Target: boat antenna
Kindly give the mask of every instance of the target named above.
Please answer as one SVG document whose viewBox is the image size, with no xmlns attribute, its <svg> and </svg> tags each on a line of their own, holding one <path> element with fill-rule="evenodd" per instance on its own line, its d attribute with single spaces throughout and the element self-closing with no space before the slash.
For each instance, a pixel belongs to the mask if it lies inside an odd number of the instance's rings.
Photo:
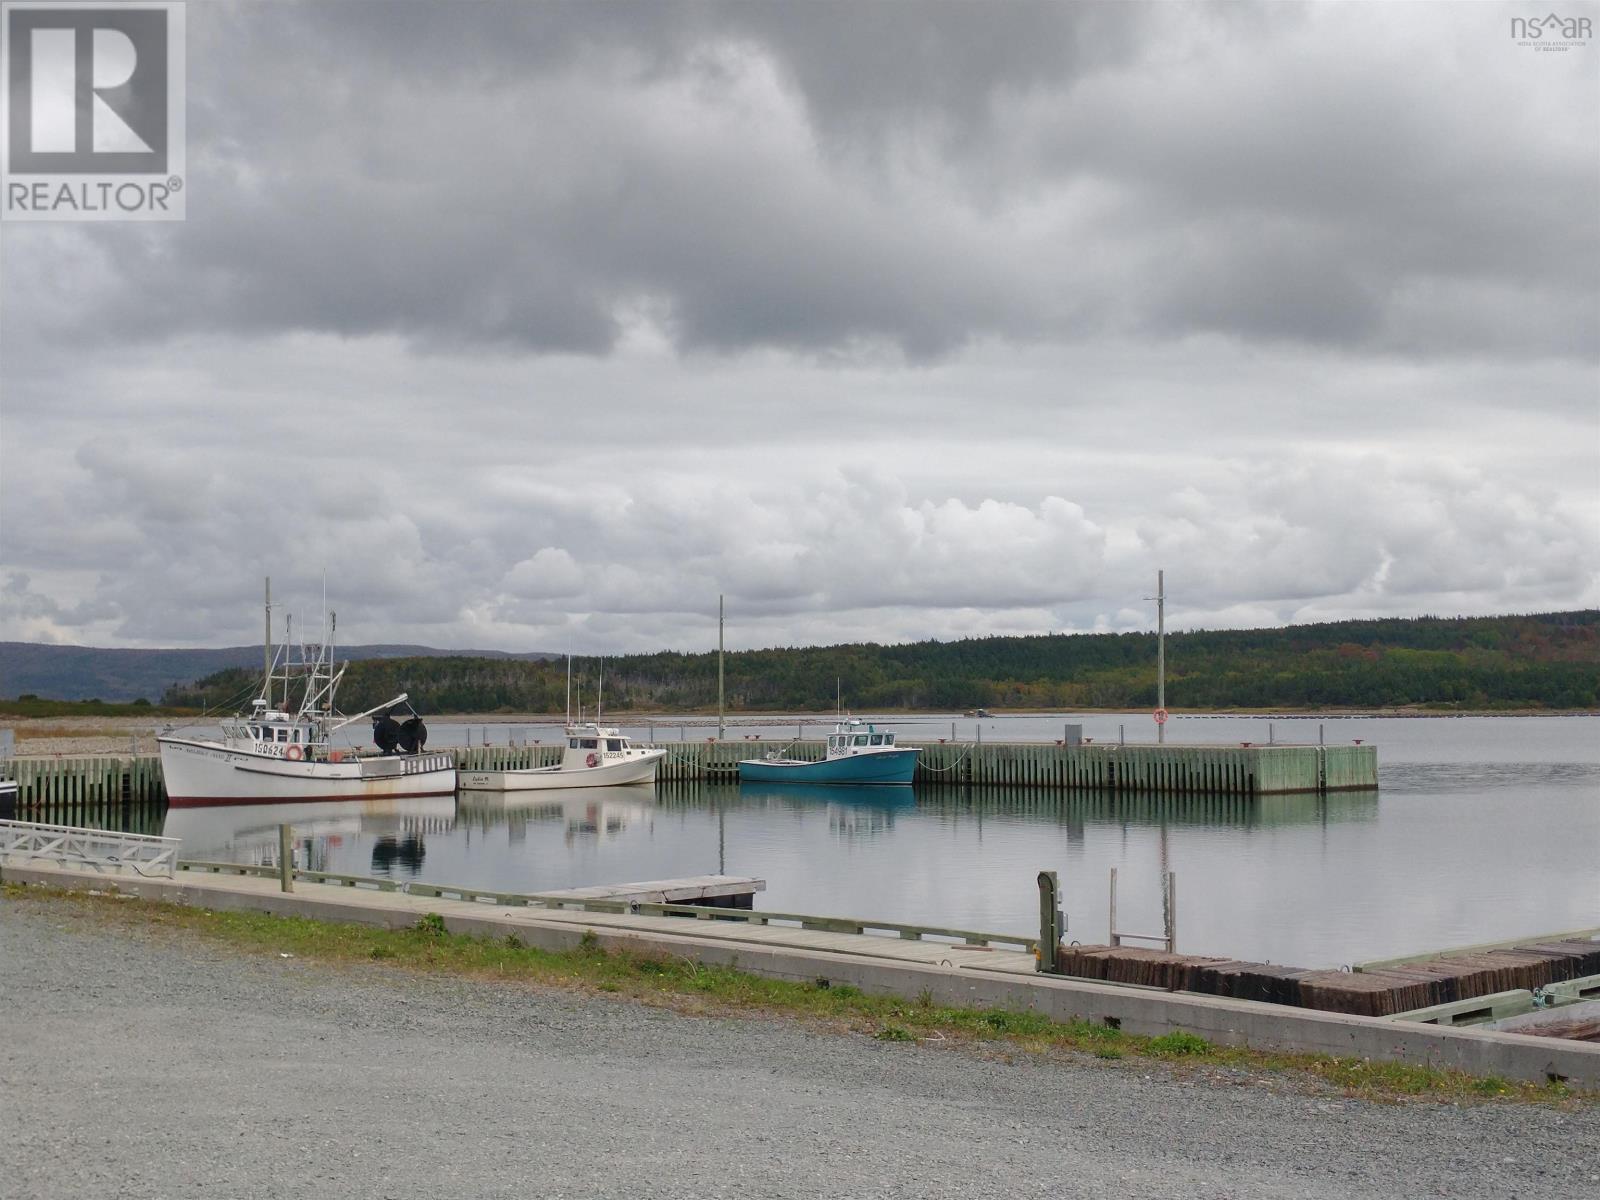
<svg viewBox="0 0 1600 1200">
<path fill-rule="evenodd" d="M 571 656 L 569 652 L 566 656 L 566 722 L 567 726 L 572 726 L 572 679 Z"/>
<path fill-rule="evenodd" d="M 602 719 L 603 707 L 603 690 L 604 668 L 604 660 L 602 655 L 600 660 L 598 690 L 597 696 L 596 719 L 597 724 Z"/>
<path fill-rule="evenodd" d="M 842 719 L 843 714 L 842 703 L 842 677 L 836 675 L 836 713 L 838 717 Z"/>
</svg>

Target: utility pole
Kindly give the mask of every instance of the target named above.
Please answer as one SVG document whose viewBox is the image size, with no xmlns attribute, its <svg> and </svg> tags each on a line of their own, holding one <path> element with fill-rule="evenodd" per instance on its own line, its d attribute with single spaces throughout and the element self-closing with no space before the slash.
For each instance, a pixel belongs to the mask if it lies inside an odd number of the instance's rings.
<svg viewBox="0 0 1600 1200">
<path fill-rule="evenodd" d="M 725 687 L 724 664 L 724 597 L 719 594 L 719 629 L 718 672 L 718 740 L 723 740 L 725 736 Z"/>
<path fill-rule="evenodd" d="M 1158 743 L 1165 743 L 1165 728 L 1166 708 L 1164 695 L 1165 679 L 1164 638 L 1164 570 L 1158 570 L 1158 592 L 1157 596 L 1158 614 L 1158 642 L 1157 707 L 1161 715 L 1158 721 Z"/>
</svg>

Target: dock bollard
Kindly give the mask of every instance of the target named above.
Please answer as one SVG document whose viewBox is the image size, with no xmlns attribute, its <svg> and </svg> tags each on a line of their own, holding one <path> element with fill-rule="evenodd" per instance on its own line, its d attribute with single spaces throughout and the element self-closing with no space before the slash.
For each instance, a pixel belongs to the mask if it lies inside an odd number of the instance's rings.
<svg viewBox="0 0 1600 1200">
<path fill-rule="evenodd" d="M 279 824 L 279 872 L 281 892 L 293 892 L 292 828 L 289 824 Z"/>
<path fill-rule="evenodd" d="M 1059 969 L 1059 955 L 1061 940 L 1065 927 L 1065 920 L 1059 905 L 1059 883 L 1056 871 L 1040 871 L 1037 878 L 1040 904 L 1040 936 L 1036 970 L 1041 973 L 1056 973 Z"/>
</svg>

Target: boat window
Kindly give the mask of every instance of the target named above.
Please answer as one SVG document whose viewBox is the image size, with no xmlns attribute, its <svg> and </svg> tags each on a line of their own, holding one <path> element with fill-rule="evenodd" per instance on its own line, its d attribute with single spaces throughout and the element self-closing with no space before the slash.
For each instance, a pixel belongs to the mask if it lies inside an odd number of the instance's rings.
<svg viewBox="0 0 1600 1200">
<path fill-rule="evenodd" d="M 884 734 L 884 744 L 890 746 L 895 745 L 895 734 Z"/>
<path fill-rule="evenodd" d="M 260 727 L 252 725 L 249 728 L 250 735 L 254 738 L 259 740 L 262 735 L 262 731 Z"/>
<path fill-rule="evenodd" d="M 277 736 L 276 740 L 279 742 L 288 742 L 288 730 L 280 727 L 277 731 Z"/>
<path fill-rule="evenodd" d="M 609 751 L 621 751 L 623 748 L 623 743 L 621 739 L 608 739 L 606 742 L 606 749 Z"/>
<path fill-rule="evenodd" d="M 870 744 L 874 746 L 881 746 L 883 743 L 883 736 L 875 734 L 870 736 Z"/>
<path fill-rule="evenodd" d="M 831 750 L 835 750 L 839 748 L 840 738 L 836 736 L 829 736 L 827 740 L 828 742 L 828 748 Z"/>
<path fill-rule="evenodd" d="M 584 738 L 579 741 L 580 748 L 587 749 L 594 749 L 598 748 L 598 743 L 597 739 L 591 738 Z"/>
<path fill-rule="evenodd" d="M 868 735 L 862 734 L 854 735 L 854 745 L 859 746 L 866 746 L 868 743 Z"/>
<path fill-rule="evenodd" d="M 569 738 L 568 749 L 575 749 L 579 748 L 579 743 L 577 738 Z"/>
</svg>

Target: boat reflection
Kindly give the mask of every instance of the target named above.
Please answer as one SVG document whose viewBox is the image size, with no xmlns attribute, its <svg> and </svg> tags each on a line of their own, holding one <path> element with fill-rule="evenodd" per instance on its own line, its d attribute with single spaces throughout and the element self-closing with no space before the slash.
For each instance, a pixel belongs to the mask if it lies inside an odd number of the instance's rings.
<svg viewBox="0 0 1600 1200">
<path fill-rule="evenodd" d="M 474 828 L 485 830 L 506 825 L 512 841 L 524 840 L 529 824 L 563 822 L 567 843 L 583 838 L 606 838 L 615 836 L 641 820 L 652 830 L 657 794 L 653 784 L 634 784 L 531 791 L 464 790 L 459 793 L 458 819 Z"/>
<path fill-rule="evenodd" d="M 359 835 L 375 838 L 373 866 L 375 873 L 388 874 L 397 866 L 415 874 L 425 853 L 424 838 L 429 833 L 448 833 L 454 828 L 456 803 L 453 796 L 172 808 L 168 809 L 161 834 L 181 840 L 180 858 L 272 865 L 277 862 L 278 826 L 291 825 L 301 865 L 314 870 L 326 869 L 327 851 Z"/>
<path fill-rule="evenodd" d="M 912 813 L 918 808 L 914 789 L 909 785 L 859 785 L 740 783 L 739 800 L 741 805 L 789 808 L 826 808 L 830 832 L 842 838 L 872 837 L 893 830 L 896 813 Z"/>
</svg>

